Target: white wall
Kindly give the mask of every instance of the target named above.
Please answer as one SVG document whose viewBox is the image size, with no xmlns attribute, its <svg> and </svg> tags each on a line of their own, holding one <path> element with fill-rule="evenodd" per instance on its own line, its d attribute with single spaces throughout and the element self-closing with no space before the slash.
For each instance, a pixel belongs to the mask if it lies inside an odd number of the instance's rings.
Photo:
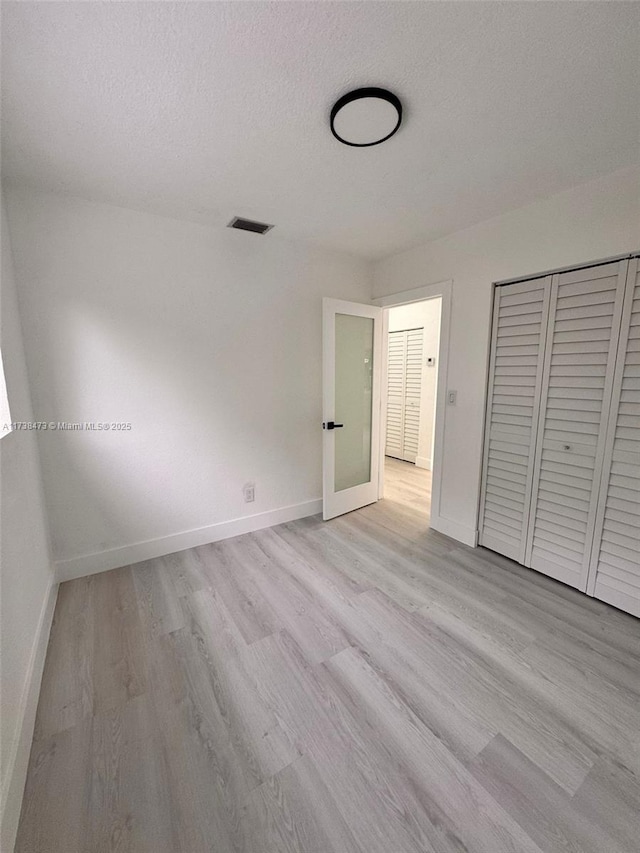
<svg viewBox="0 0 640 853">
<path fill-rule="evenodd" d="M 415 465 L 431 470 L 432 466 L 437 370 L 437 361 L 439 345 L 441 298 L 389 308 L 388 329 L 391 332 L 423 327 L 424 331 L 423 344 L 423 355 L 418 453 Z M 435 357 L 434 367 L 426 365 L 427 357 Z"/>
<path fill-rule="evenodd" d="M 490 325 L 491 284 L 495 281 L 603 258 L 640 249 L 640 169 L 621 171 L 464 230 L 381 261 L 374 266 L 374 295 L 378 297 L 448 279 L 453 279 L 453 297 L 449 354 L 448 388 L 458 390 L 457 405 L 446 407 L 441 504 L 441 516 L 468 544 L 475 541 L 481 469 L 481 451 Z"/>
<path fill-rule="evenodd" d="M 259 512 L 268 524 L 274 510 L 290 507 L 301 512 L 314 510 L 321 491 L 320 391 L 321 295 L 369 301 L 368 268 L 362 261 L 279 239 L 276 229 L 264 238 L 12 187 L 7 198 L 35 413 L 38 420 L 131 422 L 131 432 L 39 433 L 54 553 L 64 577 L 190 546 L 194 529 L 203 541 L 244 529 L 224 524 Z M 449 387 L 458 391 L 457 406 L 446 409 L 441 514 L 466 542 L 474 540 L 480 472 L 482 429 L 492 281 L 633 250 L 640 246 L 640 175 L 627 169 L 383 261 L 374 267 L 374 294 L 380 296 L 453 278 L 453 310 L 449 358 Z M 256 482 L 256 503 L 243 504 L 242 485 Z"/>
<path fill-rule="evenodd" d="M 43 432 L 39 434 L 47 507 L 49 511 L 54 555 L 61 578 L 128 563 L 248 529 L 256 522 L 228 526 L 232 520 L 260 513 L 265 524 L 318 510 L 321 493 L 321 296 L 369 302 L 371 293 L 369 271 L 364 261 L 278 238 L 277 229 L 264 236 L 204 226 L 25 189 L 8 188 L 7 201 L 35 414 L 40 421 L 132 423 L 129 432 Z M 256 503 L 244 504 L 242 488 L 246 482 L 256 482 Z"/>
<path fill-rule="evenodd" d="M 38 695 L 55 596 L 44 509 L 40 471 L 35 433 L 18 430 L 6 433 L 3 422 L 0 426 L 1 521 L 0 636 L 2 675 L 0 698 L 0 748 L 2 788 L 0 822 L 2 826 L 0 848 L 9 853 L 13 848 L 33 731 Z M 1 244 L 1 345 L 11 413 L 15 421 L 32 421 L 32 411 L 15 290 L 11 248 L 2 203 Z"/>
</svg>

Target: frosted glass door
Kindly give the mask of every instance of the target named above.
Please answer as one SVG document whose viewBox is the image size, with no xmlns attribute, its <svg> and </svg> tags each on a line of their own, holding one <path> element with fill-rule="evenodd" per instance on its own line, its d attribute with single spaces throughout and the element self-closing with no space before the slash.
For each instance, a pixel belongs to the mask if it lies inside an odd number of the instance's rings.
<svg viewBox="0 0 640 853">
<path fill-rule="evenodd" d="M 324 356 L 324 388 L 323 513 L 326 520 L 377 500 L 379 456 L 378 446 L 379 432 L 381 309 L 371 306 L 325 299 L 323 336 Z"/>
<path fill-rule="evenodd" d="M 342 423 L 335 435 L 334 480 L 336 492 L 370 482 L 372 451 L 372 409 L 374 322 L 372 318 L 341 314 L 335 316 L 335 396 L 336 410 Z"/>
</svg>

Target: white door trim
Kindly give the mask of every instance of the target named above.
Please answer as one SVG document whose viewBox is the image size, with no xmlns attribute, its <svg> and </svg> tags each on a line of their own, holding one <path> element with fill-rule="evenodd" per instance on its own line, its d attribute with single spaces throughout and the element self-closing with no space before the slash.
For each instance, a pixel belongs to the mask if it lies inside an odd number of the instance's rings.
<svg viewBox="0 0 640 853">
<path fill-rule="evenodd" d="M 382 308 L 387 308 L 419 302 L 435 298 L 441 298 L 441 313 L 437 376 L 436 412 L 433 451 L 431 513 L 430 524 L 431 528 L 452 536 L 451 531 L 459 526 L 451 519 L 441 516 L 441 498 L 443 473 L 444 441 L 446 414 L 446 396 L 448 384 L 448 362 L 453 284 L 453 280 L 445 280 L 422 287 L 404 291 L 373 299 L 371 303 Z M 386 411 L 382 411 L 387 407 L 381 406 L 381 422 L 379 499 L 383 497 L 384 485 L 384 452 L 386 436 Z M 387 362 L 388 326 L 388 311 L 383 314 L 383 363 Z M 381 401 L 386 401 L 387 392 L 386 373 L 383 373 Z M 460 539 L 467 544 L 475 546 L 476 541 L 469 541 L 469 536 Z"/>
</svg>

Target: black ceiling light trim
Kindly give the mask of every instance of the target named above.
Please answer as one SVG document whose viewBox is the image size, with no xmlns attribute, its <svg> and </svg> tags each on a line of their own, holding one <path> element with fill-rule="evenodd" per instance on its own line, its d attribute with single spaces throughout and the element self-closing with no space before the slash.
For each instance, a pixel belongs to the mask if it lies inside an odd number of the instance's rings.
<svg viewBox="0 0 640 853">
<path fill-rule="evenodd" d="M 228 227 L 260 234 L 265 234 L 275 226 L 239 217 L 235 217 L 228 223 Z"/>
<path fill-rule="evenodd" d="M 374 87 L 364 87 L 352 91 L 344 95 L 335 103 L 331 111 L 330 118 L 330 123 L 331 131 L 335 138 L 344 144 L 353 147 L 369 147 L 380 144 L 393 136 L 399 130 L 402 120 L 402 114 L 403 110 L 401 101 L 395 94 L 385 89 Z M 382 138 L 372 142 L 362 143 L 355 143 L 347 140 L 339 136 L 335 129 L 334 121 L 339 111 L 352 102 L 364 98 L 376 98 L 384 100 L 391 104 L 396 110 L 398 115 L 396 124 L 392 131 Z"/>
</svg>

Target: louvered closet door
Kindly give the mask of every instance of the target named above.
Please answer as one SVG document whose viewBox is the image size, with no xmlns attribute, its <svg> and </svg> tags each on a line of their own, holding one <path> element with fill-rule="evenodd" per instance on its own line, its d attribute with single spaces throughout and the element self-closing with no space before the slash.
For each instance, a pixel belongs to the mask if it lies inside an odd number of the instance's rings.
<svg viewBox="0 0 640 853">
<path fill-rule="evenodd" d="M 627 261 L 553 275 L 543 380 L 543 389 L 525 564 L 581 590 L 586 589 L 603 456 L 624 290 Z"/>
<path fill-rule="evenodd" d="M 422 360 L 424 328 L 389 333 L 388 374 L 387 432 L 385 451 L 386 455 L 415 463 L 418 453 L 422 375 Z"/>
<path fill-rule="evenodd" d="M 640 618 L 640 267 L 638 258 L 630 260 L 620 340 L 603 473 L 588 588 L 589 593 Z"/>
<path fill-rule="evenodd" d="M 499 287 L 495 289 L 489 391 L 485 432 L 483 482 L 480 516 L 480 544 L 520 562 L 524 560 L 533 471 L 533 465 L 540 396 L 551 279 L 543 278 Z"/>
<path fill-rule="evenodd" d="M 424 332 L 423 328 L 407 330 L 404 413 L 404 438 L 403 459 L 415 463 L 418 454 L 422 376 L 422 361 Z"/>
<path fill-rule="evenodd" d="M 404 394 L 406 351 L 406 331 L 388 333 L 388 388 L 386 437 L 385 454 L 397 458 L 402 458 L 404 447 Z"/>
</svg>

